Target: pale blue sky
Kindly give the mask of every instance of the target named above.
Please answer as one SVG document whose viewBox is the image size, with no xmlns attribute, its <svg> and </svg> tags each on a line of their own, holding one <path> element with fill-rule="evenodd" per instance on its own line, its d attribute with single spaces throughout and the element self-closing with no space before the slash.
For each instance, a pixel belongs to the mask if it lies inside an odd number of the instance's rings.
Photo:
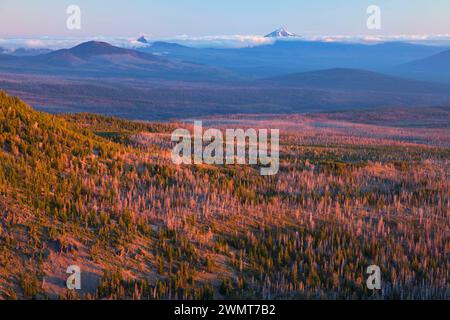
<svg viewBox="0 0 450 320">
<path fill-rule="evenodd" d="M 301 35 L 373 35 L 416 34 L 450 34 L 450 0 L 225 0 L 69 0 L 0 0 L 0 37 L 49 36 L 100 36 L 148 34 L 157 37 L 168 37 L 180 35 L 200 36 L 244 34 L 262 35 L 280 26 L 285 26 L 291 31 Z M 79 32 L 66 30 L 66 7 L 71 4 L 80 5 L 82 12 L 82 28 Z M 379 32 L 366 29 L 366 7 L 372 4 L 380 5 L 382 12 L 382 28 Z"/>
</svg>

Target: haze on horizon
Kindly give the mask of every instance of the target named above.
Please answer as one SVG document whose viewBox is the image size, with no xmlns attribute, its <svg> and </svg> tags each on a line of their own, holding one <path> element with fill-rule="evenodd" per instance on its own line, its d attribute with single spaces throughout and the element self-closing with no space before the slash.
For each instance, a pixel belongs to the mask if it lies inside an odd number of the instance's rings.
<svg viewBox="0 0 450 320">
<path fill-rule="evenodd" d="M 325 0 L 312 2 L 303 0 L 248 0 L 244 1 L 232 0 L 225 1 L 181 0 L 173 0 L 169 2 L 161 0 L 135 0 L 132 4 L 114 0 L 98 0 L 94 1 L 82 0 L 43 0 L 38 2 L 26 0 L 0 0 L 0 37 L 84 36 L 103 36 L 147 34 L 156 37 L 170 37 L 179 35 L 200 36 L 243 34 L 262 35 L 284 25 L 291 31 L 300 35 L 340 34 L 345 35 L 394 35 L 399 34 L 416 35 L 450 34 L 450 21 L 448 17 L 450 10 L 450 0 L 398 0 L 394 1 L 384 0 Z M 82 11 L 82 29 L 75 31 L 66 29 L 67 7 L 73 4 L 78 5 Z M 366 8 L 373 4 L 380 6 L 382 13 L 382 30 L 368 30 L 366 26 L 367 15 Z"/>
</svg>

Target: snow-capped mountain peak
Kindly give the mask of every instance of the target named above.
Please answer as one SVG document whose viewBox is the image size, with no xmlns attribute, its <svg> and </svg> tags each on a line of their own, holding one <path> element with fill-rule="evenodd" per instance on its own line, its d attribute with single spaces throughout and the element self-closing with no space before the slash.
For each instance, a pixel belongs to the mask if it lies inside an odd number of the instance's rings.
<svg viewBox="0 0 450 320">
<path fill-rule="evenodd" d="M 145 36 L 142 36 L 138 38 L 137 41 L 144 44 L 148 44 L 149 43 L 147 39 L 146 40 Z"/>
<path fill-rule="evenodd" d="M 265 36 L 267 38 L 271 38 L 288 37 L 297 37 L 297 35 L 293 33 L 289 32 L 289 31 L 282 27 Z"/>
</svg>

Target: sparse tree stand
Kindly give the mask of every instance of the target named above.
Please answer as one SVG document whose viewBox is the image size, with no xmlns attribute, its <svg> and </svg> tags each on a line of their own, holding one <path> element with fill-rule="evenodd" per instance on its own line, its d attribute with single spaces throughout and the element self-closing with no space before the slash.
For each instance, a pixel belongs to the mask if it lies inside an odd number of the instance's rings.
<svg viewBox="0 0 450 320">
<path fill-rule="evenodd" d="M 424 144 L 410 142 L 418 138 L 416 130 L 391 128 L 385 123 L 381 126 L 371 125 L 347 126 L 345 135 L 333 126 L 336 115 L 303 116 L 294 121 L 310 129 L 281 136 L 280 171 L 276 176 L 263 177 L 252 167 L 235 165 L 174 166 L 170 158 L 171 145 L 160 136 L 169 137 L 174 128 L 172 124 L 146 124 L 87 114 L 54 116 L 36 111 L 17 99 L 0 92 L 0 276 L 0 299 L 200 299 L 448 299 L 447 277 L 448 271 L 448 148 L 441 145 L 446 138 L 440 129 L 422 129 Z M 66 292 L 63 274 L 69 263 L 75 262 L 98 279 L 97 289 L 89 294 Z M 375 296 L 366 286 L 366 268 L 373 264 L 381 267 L 382 291 Z M 51 276 L 62 284 L 57 290 L 49 289 L 48 280 Z M 308 126 L 319 121 L 328 126 Z"/>
</svg>

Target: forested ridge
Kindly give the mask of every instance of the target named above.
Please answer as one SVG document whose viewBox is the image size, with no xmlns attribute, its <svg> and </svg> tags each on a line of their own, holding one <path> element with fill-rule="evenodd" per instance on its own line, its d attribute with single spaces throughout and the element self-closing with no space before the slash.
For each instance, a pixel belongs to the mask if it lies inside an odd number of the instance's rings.
<svg viewBox="0 0 450 320">
<path fill-rule="evenodd" d="M 35 111 L 19 99 L 0 92 L 0 297 L 7 299 L 35 298 L 40 299 L 163 299 L 260 298 L 287 299 L 310 298 L 353 299 L 450 299 L 449 147 L 416 144 L 405 141 L 391 141 L 383 145 L 371 138 L 335 135 L 320 131 L 307 134 L 286 133 L 282 136 L 280 173 L 272 177 L 261 177 L 257 168 L 242 166 L 175 166 L 170 159 L 170 134 L 176 126 L 171 124 L 136 122 L 89 114 L 52 115 Z M 83 272 L 83 291 L 74 292 L 65 289 L 66 267 L 79 264 Z M 383 289 L 375 294 L 366 288 L 366 268 L 373 264 L 379 265 L 382 271 Z"/>
</svg>

